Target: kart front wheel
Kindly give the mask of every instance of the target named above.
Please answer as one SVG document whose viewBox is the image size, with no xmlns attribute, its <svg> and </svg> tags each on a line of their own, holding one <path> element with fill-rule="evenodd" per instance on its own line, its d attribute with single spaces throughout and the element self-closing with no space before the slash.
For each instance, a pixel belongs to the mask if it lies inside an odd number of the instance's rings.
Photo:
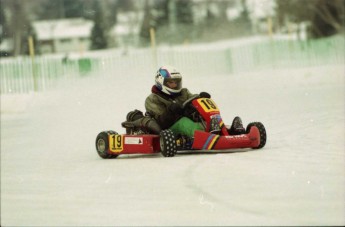
<svg viewBox="0 0 345 227">
<path fill-rule="evenodd" d="M 165 130 L 161 131 L 160 136 L 160 146 L 161 152 L 164 157 L 174 157 L 177 152 L 175 137 L 175 136 L 172 131 L 168 129 L 169 130 Z"/>
<path fill-rule="evenodd" d="M 255 149 L 259 149 L 264 147 L 266 143 L 267 137 L 266 131 L 264 125 L 260 122 L 253 122 L 249 124 L 248 125 L 246 129 L 246 131 L 247 135 L 250 131 L 251 127 L 255 127 L 259 130 L 260 134 L 260 142 L 259 146 L 252 148 Z"/>
<path fill-rule="evenodd" d="M 109 142 L 108 135 L 111 134 L 119 134 L 113 131 L 105 131 L 98 134 L 96 140 L 96 149 L 99 156 L 104 159 L 109 159 L 116 158 L 118 155 L 109 154 L 108 152 L 109 148 Z"/>
</svg>

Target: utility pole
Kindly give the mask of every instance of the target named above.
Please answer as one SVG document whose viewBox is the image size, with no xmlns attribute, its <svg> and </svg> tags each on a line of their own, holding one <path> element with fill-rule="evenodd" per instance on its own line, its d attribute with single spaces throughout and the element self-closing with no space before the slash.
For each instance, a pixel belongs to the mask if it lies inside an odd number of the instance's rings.
<svg viewBox="0 0 345 227">
<path fill-rule="evenodd" d="M 32 74 L 33 80 L 34 90 L 35 92 L 38 91 L 38 87 L 36 74 L 35 65 L 35 55 L 34 46 L 33 37 L 31 36 L 29 36 L 28 39 L 29 52 L 31 59 Z"/>
</svg>

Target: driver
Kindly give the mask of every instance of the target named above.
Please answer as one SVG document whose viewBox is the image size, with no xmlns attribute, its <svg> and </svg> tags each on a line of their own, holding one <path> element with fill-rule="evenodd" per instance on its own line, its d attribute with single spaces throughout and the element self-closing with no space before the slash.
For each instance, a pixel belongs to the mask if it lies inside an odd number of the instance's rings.
<svg viewBox="0 0 345 227">
<path fill-rule="evenodd" d="M 182 88 L 182 75 L 173 66 L 164 66 L 159 68 L 155 77 L 155 85 L 152 86 L 150 95 L 146 98 L 145 103 L 146 113 L 154 119 L 162 129 L 171 129 L 176 135 L 181 134 L 193 138 L 195 130 L 205 130 L 201 123 L 195 122 L 183 115 L 182 104 L 191 97 L 196 96 L 196 94 L 191 94 L 187 88 Z M 206 92 L 201 92 L 198 96 L 205 98 L 210 98 L 210 94 Z"/>
</svg>

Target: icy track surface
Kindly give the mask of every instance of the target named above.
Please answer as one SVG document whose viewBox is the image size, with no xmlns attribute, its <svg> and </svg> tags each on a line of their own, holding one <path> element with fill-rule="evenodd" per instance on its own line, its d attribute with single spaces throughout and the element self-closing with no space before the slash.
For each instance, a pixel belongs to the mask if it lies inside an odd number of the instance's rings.
<svg viewBox="0 0 345 227">
<path fill-rule="evenodd" d="M 128 112 L 136 108 L 143 110 L 145 97 L 149 94 L 153 79 L 153 75 L 142 75 L 135 71 L 136 78 L 127 74 L 86 77 L 69 86 L 63 84 L 53 91 L 22 96 L 14 95 L 3 95 L 1 101 L 1 226 L 102 226 L 125 225 L 280 225 L 345 225 L 345 184 L 344 131 L 345 121 L 344 66 L 325 66 L 321 67 L 228 75 L 197 76 L 185 75 L 183 84 L 193 92 L 208 91 L 219 106 L 225 122 L 229 124 L 236 115 L 241 116 L 245 124 L 254 121 L 261 121 L 266 127 L 268 138 L 266 148 L 259 150 L 237 150 L 225 153 L 180 154 L 172 158 L 165 158 L 160 155 L 127 155 L 111 160 L 103 160 L 97 155 L 94 144 L 97 133 L 110 129 L 124 133 L 120 125 Z"/>
</svg>

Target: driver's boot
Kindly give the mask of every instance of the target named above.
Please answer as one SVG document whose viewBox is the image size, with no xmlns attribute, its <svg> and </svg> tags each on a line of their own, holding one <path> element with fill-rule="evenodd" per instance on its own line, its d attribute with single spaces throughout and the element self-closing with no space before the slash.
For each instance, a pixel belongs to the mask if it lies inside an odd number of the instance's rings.
<svg viewBox="0 0 345 227">
<path fill-rule="evenodd" d="M 133 121 L 128 121 L 122 122 L 122 126 L 125 128 L 140 128 L 146 130 L 147 130 L 151 133 L 156 134 L 158 135 L 161 131 L 161 128 L 156 121 L 156 120 L 148 116 L 144 116 L 144 117 L 137 119 Z"/>
<path fill-rule="evenodd" d="M 242 121 L 240 117 L 236 116 L 234 119 L 230 128 L 228 131 L 230 135 L 239 135 L 247 133 L 245 132 L 245 128 L 243 126 Z"/>
</svg>

